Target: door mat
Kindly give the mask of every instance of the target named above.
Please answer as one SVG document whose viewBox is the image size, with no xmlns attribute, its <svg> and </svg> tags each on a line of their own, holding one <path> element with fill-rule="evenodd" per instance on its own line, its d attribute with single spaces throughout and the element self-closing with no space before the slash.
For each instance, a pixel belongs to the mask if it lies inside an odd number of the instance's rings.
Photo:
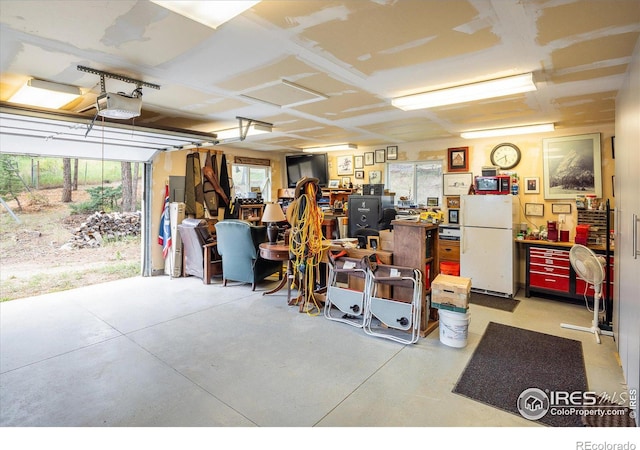
<svg viewBox="0 0 640 450">
<path fill-rule="evenodd" d="M 519 305 L 520 301 L 516 299 L 494 296 L 475 292 L 471 292 L 469 302 L 478 305 L 501 310 L 511 312 L 513 312 L 518 305 Z"/>
<path fill-rule="evenodd" d="M 479 344 L 454 388 L 452 392 L 520 416 L 552 426 L 563 427 L 583 426 L 579 413 L 563 410 L 567 415 L 553 414 L 546 393 L 563 391 L 570 392 L 587 390 L 587 381 L 581 342 L 501 324 L 490 321 Z M 519 402 L 524 413 L 520 414 Z"/>
<path fill-rule="evenodd" d="M 602 396 L 597 399 L 598 409 L 604 411 L 602 415 L 586 414 L 582 416 L 582 423 L 588 427 L 636 427 L 632 412 L 628 406 L 613 402 Z"/>
</svg>

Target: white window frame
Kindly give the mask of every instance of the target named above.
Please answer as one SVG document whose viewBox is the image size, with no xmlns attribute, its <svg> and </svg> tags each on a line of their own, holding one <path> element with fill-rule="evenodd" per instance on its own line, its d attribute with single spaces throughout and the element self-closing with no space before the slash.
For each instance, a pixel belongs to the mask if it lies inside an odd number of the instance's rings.
<svg viewBox="0 0 640 450">
<path fill-rule="evenodd" d="M 243 192 L 239 192 L 236 188 L 236 182 L 234 178 L 235 169 L 239 167 L 248 169 L 249 178 L 249 186 L 252 187 L 251 178 L 251 170 L 263 170 L 266 172 L 267 178 L 260 186 L 262 197 L 265 201 L 271 201 L 272 181 L 272 171 L 271 166 L 261 165 L 244 164 L 238 163 L 231 163 L 231 178 L 233 181 L 234 195 L 237 197 L 241 197 L 246 194 Z"/>
<path fill-rule="evenodd" d="M 420 207 L 427 207 L 427 197 L 438 197 L 438 203 L 439 207 L 443 207 L 443 179 L 442 175 L 444 172 L 445 163 L 444 159 L 435 159 L 437 160 L 415 161 L 406 161 L 388 162 L 386 165 L 386 174 L 385 178 L 386 182 L 386 187 L 393 191 L 393 187 L 391 185 L 391 169 L 393 165 L 413 165 L 413 185 L 410 192 L 410 201 Z M 440 175 L 435 182 L 436 189 L 433 192 L 429 192 L 424 198 L 416 198 L 416 193 L 420 191 L 418 184 L 417 171 L 418 167 L 422 165 L 435 165 L 440 165 Z M 401 196 L 405 195 L 408 193 L 395 192 L 394 204 L 398 205 Z M 417 200 L 421 200 L 419 204 Z"/>
</svg>

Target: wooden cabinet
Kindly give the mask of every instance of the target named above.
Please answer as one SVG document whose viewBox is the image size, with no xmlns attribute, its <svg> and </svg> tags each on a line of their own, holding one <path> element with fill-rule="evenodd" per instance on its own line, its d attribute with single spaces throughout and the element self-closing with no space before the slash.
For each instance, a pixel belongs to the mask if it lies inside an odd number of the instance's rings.
<svg viewBox="0 0 640 450">
<path fill-rule="evenodd" d="M 574 300 L 582 300 L 586 294 L 588 300 L 593 301 L 594 288 L 583 280 L 579 279 L 571 266 L 569 255 L 572 243 L 555 243 L 540 241 L 517 241 L 526 246 L 525 261 L 525 274 L 526 278 L 525 285 L 525 296 L 530 297 L 532 292 L 544 294 Z M 602 284 L 602 296 L 609 299 L 613 293 L 613 269 L 614 257 L 610 254 L 609 261 L 609 272 L 606 279 L 608 285 Z M 593 251 L 597 254 L 604 255 L 605 251 L 596 247 Z"/>
<path fill-rule="evenodd" d="M 264 204 L 246 204 L 239 206 L 239 219 L 251 222 L 256 225 L 259 225 L 263 214 Z"/>
<path fill-rule="evenodd" d="M 350 189 L 341 189 L 337 190 L 333 189 L 322 189 L 322 194 L 324 198 L 328 198 L 329 205 L 333 208 L 335 201 L 339 201 L 343 203 L 343 204 L 347 204 L 349 195 L 351 195 L 353 191 Z"/>
<path fill-rule="evenodd" d="M 416 222 L 412 222 L 401 220 L 392 221 L 393 226 L 394 246 L 393 260 L 395 265 L 414 268 L 421 271 L 423 278 L 422 307 L 422 314 L 420 330 L 420 336 L 425 337 L 438 326 L 438 318 L 437 309 L 427 308 L 427 296 L 431 295 L 431 282 L 438 274 L 438 225 Z M 407 288 L 394 287 L 394 297 L 410 300 L 413 292 Z"/>
<path fill-rule="evenodd" d="M 438 241 L 438 258 L 439 262 L 445 261 L 456 262 L 460 262 L 460 241 L 456 240 L 440 239 Z"/>
</svg>

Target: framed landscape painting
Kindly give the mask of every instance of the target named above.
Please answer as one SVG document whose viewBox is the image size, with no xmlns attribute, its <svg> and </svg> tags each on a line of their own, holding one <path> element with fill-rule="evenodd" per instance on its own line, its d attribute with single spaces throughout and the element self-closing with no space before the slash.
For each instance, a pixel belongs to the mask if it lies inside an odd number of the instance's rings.
<svg viewBox="0 0 640 450">
<path fill-rule="evenodd" d="M 543 182 L 545 199 L 575 199 L 577 195 L 586 195 L 595 194 L 598 199 L 602 197 L 600 132 L 582 135 L 543 139 Z"/>
</svg>

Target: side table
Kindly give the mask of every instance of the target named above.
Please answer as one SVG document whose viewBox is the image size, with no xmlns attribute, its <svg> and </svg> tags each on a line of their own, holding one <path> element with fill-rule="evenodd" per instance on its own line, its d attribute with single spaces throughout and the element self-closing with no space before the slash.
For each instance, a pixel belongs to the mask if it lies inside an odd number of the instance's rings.
<svg viewBox="0 0 640 450">
<path fill-rule="evenodd" d="M 260 256 L 265 259 L 277 261 L 287 262 L 287 271 L 286 275 L 275 288 L 269 291 L 263 292 L 263 295 L 269 295 L 279 291 L 287 284 L 287 303 L 289 304 L 291 300 L 291 281 L 293 278 L 293 274 L 290 257 L 289 256 L 289 246 L 284 244 L 283 242 L 272 244 L 266 242 L 260 244 L 259 247 Z"/>
</svg>

